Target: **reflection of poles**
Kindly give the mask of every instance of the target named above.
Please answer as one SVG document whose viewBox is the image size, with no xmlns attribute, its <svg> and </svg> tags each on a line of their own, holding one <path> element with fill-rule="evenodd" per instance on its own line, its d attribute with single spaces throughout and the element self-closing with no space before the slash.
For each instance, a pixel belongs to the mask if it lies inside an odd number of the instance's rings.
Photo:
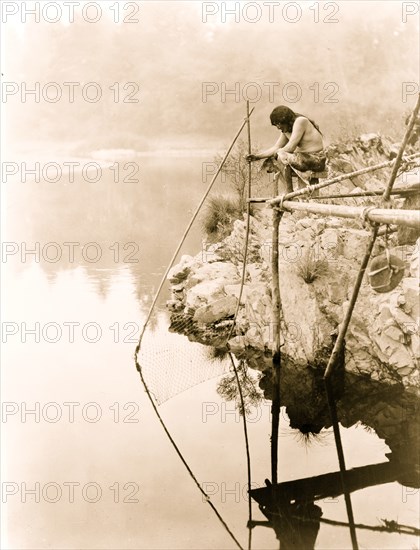
<svg viewBox="0 0 420 550">
<path fill-rule="evenodd" d="M 328 405 L 333 428 L 336 447 L 339 462 L 341 482 L 343 489 L 344 496 L 346 507 L 353 550 L 357 550 L 358 548 L 354 518 L 350 494 L 346 486 L 345 477 L 346 469 L 344 455 L 339 427 L 336 405 L 330 378 L 325 378 L 325 387 L 327 395 Z"/>
<path fill-rule="evenodd" d="M 342 354 L 344 347 L 344 341 L 358 296 L 366 268 L 368 264 L 378 232 L 379 225 L 375 223 L 372 227 L 371 235 L 356 281 L 345 317 L 340 327 L 339 333 L 332 352 L 324 375 L 324 379 L 331 419 L 332 420 L 342 482 L 346 505 L 353 548 L 358 549 L 354 519 L 350 496 L 345 485 L 345 474 L 346 468 L 337 415 L 335 400 L 332 390 L 331 381 L 331 376 Z M 396 178 L 401 161 L 416 118 L 420 108 L 420 95 L 419 95 L 416 106 L 412 114 L 401 145 L 388 183 L 383 195 L 383 202 L 389 201 L 391 191 Z"/>
<path fill-rule="evenodd" d="M 420 536 L 420 531 L 417 527 L 401 524 L 393 520 L 388 520 L 380 518 L 384 525 L 377 525 L 355 524 L 357 529 L 379 532 L 405 534 L 411 536 Z M 327 525 L 342 527 L 348 527 L 349 524 L 346 522 L 334 520 L 326 518 L 312 518 L 292 515 L 293 519 L 298 519 L 302 522 L 310 522 L 323 523 Z M 273 520 L 265 521 L 258 520 L 260 521 L 252 521 L 251 524 L 252 528 L 259 526 L 269 528 L 274 528 Z"/>
<path fill-rule="evenodd" d="M 313 550 L 315 545 L 320 526 L 319 520 L 322 514 L 321 508 L 312 502 L 296 502 L 294 503 L 284 503 L 273 510 L 266 508 L 261 508 L 262 513 L 268 518 L 270 525 L 274 530 L 277 538 L 280 542 L 280 550 Z"/>
<path fill-rule="evenodd" d="M 350 523 L 321 518 L 322 510 L 313 504 L 329 497 L 337 497 L 343 494 L 342 473 L 340 471 L 279 483 L 274 487 L 270 486 L 253 489 L 251 493 L 254 500 L 259 504 L 259 508 L 270 521 L 252 521 L 252 527 L 259 526 L 273 528 L 281 543 L 281 549 L 288 547 L 293 540 L 297 550 L 313 548 L 315 544 L 320 522 L 335 526 L 348 527 Z M 346 489 L 351 492 L 395 481 L 402 475 L 412 475 L 412 469 L 392 461 L 377 464 L 373 464 L 354 468 L 345 472 Z M 382 519 L 384 525 L 372 526 L 361 524 L 354 524 L 355 528 L 381 532 L 398 532 L 414 536 L 420 533 L 417 528 L 406 525 L 401 525 L 396 522 Z M 308 524 L 314 524 L 311 528 Z"/>
<path fill-rule="evenodd" d="M 404 534 L 414 536 L 420 536 L 420 529 L 416 528 L 416 527 L 400 524 L 398 522 L 381 519 L 384 525 L 378 525 L 378 526 L 362 524 L 355 524 L 355 528 L 359 529 L 380 532 L 395 533 Z M 330 525 L 343 527 L 348 526 L 348 523 L 329 519 L 325 518 L 320 518 L 320 522 Z"/>
</svg>

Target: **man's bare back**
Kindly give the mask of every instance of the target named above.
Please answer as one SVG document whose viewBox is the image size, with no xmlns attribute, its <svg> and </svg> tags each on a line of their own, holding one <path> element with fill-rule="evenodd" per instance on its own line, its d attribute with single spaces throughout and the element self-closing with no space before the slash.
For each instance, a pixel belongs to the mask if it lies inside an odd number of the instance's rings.
<svg viewBox="0 0 420 550">
<path fill-rule="evenodd" d="M 293 151 L 295 150 L 299 152 L 318 152 L 323 150 L 323 141 L 322 136 L 320 133 L 306 117 L 299 116 L 294 123 L 292 132 L 283 132 L 283 135 L 287 138 L 288 144 L 298 142 Z M 288 152 L 293 152 L 289 150 Z"/>
</svg>

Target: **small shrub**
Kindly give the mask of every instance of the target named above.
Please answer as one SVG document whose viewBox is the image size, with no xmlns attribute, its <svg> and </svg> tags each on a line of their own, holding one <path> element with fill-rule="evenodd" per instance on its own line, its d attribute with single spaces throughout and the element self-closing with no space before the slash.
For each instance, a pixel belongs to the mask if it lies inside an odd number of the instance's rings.
<svg viewBox="0 0 420 550">
<path fill-rule="evenodd" d="M 238 201 L 230 197 L 219 195 L 210 198 L 202 221 L 202 227 L 209 240 L 215 242 L 223 239 L 231 233 L 234 221 L 240 218 L 242 215 L 241 209 Z"/>
<path fill-rule="evenodd" d="M 314 256 L 314 251 L 307 250 L 302 258 L 297 262 L 296 269 L 298 274 L 307 284 L 311 284 L 313 282 L 318 278 L 323 276 L 327 274 L 328 270 L 328 263 L 326 259 L 316 259 Z"/>
</svg>

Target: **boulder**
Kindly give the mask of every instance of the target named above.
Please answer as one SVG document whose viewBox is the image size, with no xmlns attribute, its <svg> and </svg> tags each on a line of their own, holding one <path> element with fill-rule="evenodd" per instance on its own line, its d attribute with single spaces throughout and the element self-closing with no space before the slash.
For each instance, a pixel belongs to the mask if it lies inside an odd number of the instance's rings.
<svg viewBox="0 0 420 550">
<path fill-rule="evenodd" d="M 186 293 L 185 306 L 186 310 L 194 311 L 203 306 L 216 301 L 225 297 L 224 287 L 225 281 L 224 279 L 214 279 L 216 280 L 204 281 L 195 285 Z"/>
<path fill-rule="evenodd" d="M 188 276 L 195 261 L 193 257 L 188 255 L 183 255 L 180 262 L 176 266 L 172 267 L 168 274 L 167 278 L 171 284 L 176 285 L 182 283 Z"/>
<path fill-rule="evenodd" d="M 202 324 L 209 324 L 234 315 L 238 301 L 234 296 L 225 296 L 197 309 L 194 314 L 193 320 Z"/>
<path fill-rule="evenodd" d="M 188 290 L 200 283 L 217 280 L 221 281 L 225 281 L 225 284 L 234 283 L 240 281 L 240 276 L 236 266 L 229 262 L 216 261 L 216 262 L 204 264 L 202 265 L 198 264 L 189 277 L 185 288 Z"/>
</svg>

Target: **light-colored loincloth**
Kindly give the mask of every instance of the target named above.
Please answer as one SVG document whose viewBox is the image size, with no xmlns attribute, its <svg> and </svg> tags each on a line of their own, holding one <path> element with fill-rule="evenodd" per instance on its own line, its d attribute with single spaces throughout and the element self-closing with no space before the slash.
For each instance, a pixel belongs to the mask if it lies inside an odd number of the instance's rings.
<svg viewBox="0 0 420 550">
<path fill-rule="evenodd" d="M 326 161 L 326 156 L 324 150 L 319 152 L 296 152 L 292 153 L 282 152 L 282 158 L 283 156 L 282 163 L 291 165 L 294 168 L 302 172 L 309 171 L 320 172 L 325 169 Z"/>
</svg>

